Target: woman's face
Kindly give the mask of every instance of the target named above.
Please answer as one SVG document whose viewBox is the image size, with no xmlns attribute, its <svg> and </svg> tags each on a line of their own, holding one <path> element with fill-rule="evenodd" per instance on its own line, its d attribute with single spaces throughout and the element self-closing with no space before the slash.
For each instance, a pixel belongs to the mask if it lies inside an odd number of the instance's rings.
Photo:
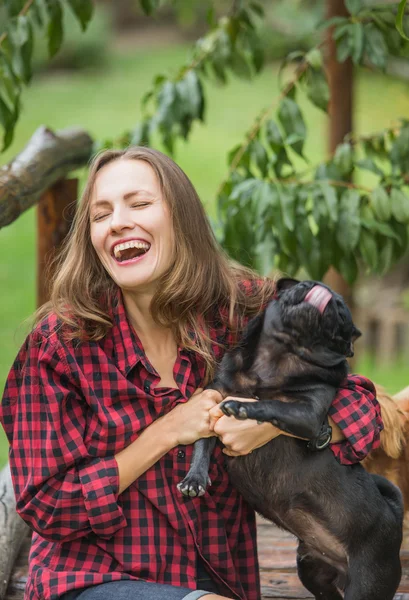
<svg viewBox="0 0 409 600">
<path fill-rule="evenodd" d="M 169 210 L 162 196 L 160 186 L 155 173 L 149 164 L 144 161 L 132 159 L 119 159 L 106 164 L 97 174 L 90 202 L 90 214 L 91 242 L 101 262 L 111 277 L 121 289 L 154 294 L 159 277 L 168 269 L 172 261 L 174 245 L 173 229 Z"/>
</svg>

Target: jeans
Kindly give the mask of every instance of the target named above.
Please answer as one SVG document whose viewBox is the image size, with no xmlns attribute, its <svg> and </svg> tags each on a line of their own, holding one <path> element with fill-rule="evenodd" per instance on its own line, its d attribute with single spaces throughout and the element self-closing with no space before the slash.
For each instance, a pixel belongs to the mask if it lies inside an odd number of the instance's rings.
<svg viewBox="0 0 409 600">
<path fill-rule="evenodd" d="M 73 590 L 60 597 L 60 600 L 197 600 L 211 593 L 218 593 L 207 590 L 191 590 L 185 588 L 156 583 L 146 582 L 142 580 L 119 580 L 121 581 L 110 582 L 92 586 L 81 590 Z"/>
<path fill-rule="evenodd" d="M 225 595 L 225 591 L 213 581 L 205 569 L 201 560 L 199 558 L 198 565 L 198 572 L 197 585 L 198 589 L 193 591 L 187 588 L 148 582 L 141 580 L 123 580 L 96 585 L 81 589 L 72 590 L 61 596 L 59 600 L 197 600 L 211 593 L 221 595 Z"/>
</svg>

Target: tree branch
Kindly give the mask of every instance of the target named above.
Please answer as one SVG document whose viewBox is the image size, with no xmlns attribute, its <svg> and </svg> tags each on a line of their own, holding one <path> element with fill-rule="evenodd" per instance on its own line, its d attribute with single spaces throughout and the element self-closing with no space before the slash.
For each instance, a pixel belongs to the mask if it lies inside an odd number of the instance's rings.
<svg viewBox="0 0 409 600">
<path fill-rule="evenodd" d="M 27 0 L 26 4 L 24 6 L 19 13 L 18 16 L 24 16 L 28 11 L 32 4 L 33 4 L 34 0 Z M 1 46 L 3 42 L 8 36 L 8 32 L 6 31 L 0 35 L 0 46 Z"/>
</svg>

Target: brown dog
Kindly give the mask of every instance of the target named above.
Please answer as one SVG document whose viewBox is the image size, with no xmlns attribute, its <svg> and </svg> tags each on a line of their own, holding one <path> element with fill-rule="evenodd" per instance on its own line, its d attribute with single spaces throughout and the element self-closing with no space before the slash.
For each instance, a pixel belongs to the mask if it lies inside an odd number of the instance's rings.
<svg viewBox="0 0 409 600">
<path fill-rule="evenodd" d="M 381 446 L 369 454 L 362 464 L 368 472 L 383 476 L 399 487 L 403 495 L 406 520 L 406 524 L 409 525 L 409 386 L 404 389 L 393 397 L 387 394 L 381 386 L 376 385 L 377 397 L 381 407 L 381 411 L 385 429 L 381 432 Z"/>
</svg>

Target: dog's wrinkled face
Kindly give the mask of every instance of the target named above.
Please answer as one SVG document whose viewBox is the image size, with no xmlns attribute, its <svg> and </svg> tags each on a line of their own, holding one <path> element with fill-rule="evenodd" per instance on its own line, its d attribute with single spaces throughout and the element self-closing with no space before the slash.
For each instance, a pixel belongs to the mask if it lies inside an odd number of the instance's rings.
<svg viewBox="0 0 409 600">
<path fill-rule="evenodd" d="M 352 321 L 351 313 L 342 297 L 320 282 L 312 281 L 300 281 L 285 278 L 277 281 L 277 296 L 276 309 L 268 309 L 266 315 L 267 320 L 274 320 L 275 311 L 279 308 L 279 315 L 283 329 L 295 335 L 302 344 L 305 339 L 305 345 L 315 345 L 319 344 L 345 356 L 353 356 L 353 343 L 361 334 Z"/>
</svg>

